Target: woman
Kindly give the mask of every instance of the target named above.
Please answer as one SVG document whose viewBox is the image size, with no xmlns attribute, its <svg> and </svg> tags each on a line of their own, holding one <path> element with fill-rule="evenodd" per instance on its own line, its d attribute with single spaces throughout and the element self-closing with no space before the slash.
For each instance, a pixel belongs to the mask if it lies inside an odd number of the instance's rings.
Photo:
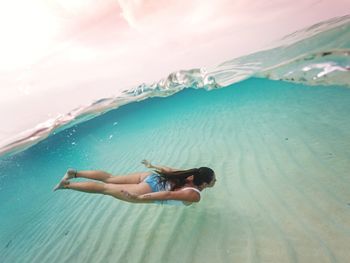
<svg viewBox="0 0 350 263">
<path fill-rule="evenodd" d="M 181 203 L 188 205 L 194 202 L 199 202 L 202 189 L 214 186 L 216 180 L 214 171 L 210 168 L 204 167 L 185 170 L 180 170 L 162 166 L 156 166 L 145 160 L 141 161 L 146 167 L 155 169 L 155 172 L 147 172 L 135 173 L 123 176 L 112 176 L 111 174 L 101 171 L 78 171 L 69 169 L 60 182 L 54 189 L 54 191 L 61 189 L 69 189 L 91 193 L 96 193 L 109 195 L 121 200 L 131 202 L 137 203 L 156 202 L 154 203 L 171 204 Z M 72 182 L 69 180 L 78 177 L 101 181 L 100 183 L 96 182 Z"/>
</svg>

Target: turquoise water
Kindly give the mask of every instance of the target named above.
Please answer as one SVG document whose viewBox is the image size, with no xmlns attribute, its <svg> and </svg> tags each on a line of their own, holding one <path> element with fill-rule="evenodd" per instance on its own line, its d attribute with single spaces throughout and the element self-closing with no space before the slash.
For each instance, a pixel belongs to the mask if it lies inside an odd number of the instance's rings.
<svg viewBox="0 0 350 263">
<path fill-rule="evenodd" d="M 251 78 L 225 88 L 210 91 L 187 89 L 167 98 L 154 98 L 129 104 L 56 133 L 22 152 L 0 158 L 0 262 L 346 262 L 349 257 L 350 227 L 349 163 L 350 155 L 350 89 L 338 86 L 309 86 L 265 79 Z M 201 202 L 188 207 L 135 204 L 124 203 L 110 197 L 71 191 L 50 191 L 69 166 L 79 169 L 102 169 L 117 175 L 146 170 L 139 162 L 145 158 L 159 164 L 183 168 L 210 166 L 216 171 L 218 181 L 214 188 L 204 191 Z"/>
<path fill-rule="evenodd" d="M 215 68 L 184 70 L 172 73 L 165 79 L 151 85 L 143 84 L 115 97 L 98 99 L 85 107 L 79 107 L 53 120 L 49 120 L 21 135 L 15 135 L 12 143 L 0 145 L 0 262 L 277 262 L 348 262 L 350 237 L 350 118 L 350 15 L 326 21 L 289 35 L 275 48 L 227 61 Z M 111 197 L 64 190 L 52 192 L 53 188 L 68 168 L 105 170 L 117 175 L 146 170 L 140 162 L 144 159 L 171 167 L 186 168 L 209 166 L 215 170 L 218 181 L 214 188 L 203 191 L 201 202 L 188 207 L 125 203 Z"/>
</svg>

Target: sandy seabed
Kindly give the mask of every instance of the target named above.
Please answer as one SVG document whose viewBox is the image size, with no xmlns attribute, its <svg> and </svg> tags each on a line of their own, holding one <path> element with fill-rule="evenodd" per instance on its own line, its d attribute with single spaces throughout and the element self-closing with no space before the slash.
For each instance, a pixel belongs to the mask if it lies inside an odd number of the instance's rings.
<svg viewBox="0 0 350 263">
<path fill-rule="evenodd" d="M 126 106 L 62 132 L 13 157 L 0 159 L 0 188 L 0 262 L 237 262 L 348 262 L 350 238 L 350 90 L 338 87 L 311 87 L 261 79 L 251 79 L 226 88 L 208 92 L 200 90 L 186 90 L 168 98 L 156 98 Z M 155 163 L 182 168 L 209 166 L 216 171 L 218 181 L 214 188 L 205 190 L 201 202 L 188 207 L 135 204 L 124 203 L 107 196 L 88 194 L 65 190 L 53 193 L 51 189 L 69 167 L 80 169 L 102 169 L 118 175 L 145 170 L 139 162 L 146 157 Z"/>
</svg>

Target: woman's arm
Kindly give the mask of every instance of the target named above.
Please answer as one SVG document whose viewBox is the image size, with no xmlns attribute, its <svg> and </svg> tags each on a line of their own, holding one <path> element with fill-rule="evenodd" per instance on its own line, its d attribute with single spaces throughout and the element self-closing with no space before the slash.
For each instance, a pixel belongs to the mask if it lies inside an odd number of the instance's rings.
<svg viewBox="0 0 350 263">
<path fill-rule="evenodd" d="M 148 168 L 155 169 L 161 172 L 168 172 L 179 171 L 179 169 L 172 168 L 164 166 L 157 165 L 153 165 L 147 160 L 143 160 L 141 163 L 145 165 Z"/>
<path fill-rule="evenodd" d="M 184 191 L 178 190 L 180 191 L 165 191 L 149 193 L 141 195 L 137 195 L 124 191 L 123 192 L 125 196 L 136 201 L 141 202 L 148 202 L 166 200 L 178 200 L 188 202 L 198 202 L 200 201 L 200 197 L 198 193 L 194 191 Z"/>
</svg>

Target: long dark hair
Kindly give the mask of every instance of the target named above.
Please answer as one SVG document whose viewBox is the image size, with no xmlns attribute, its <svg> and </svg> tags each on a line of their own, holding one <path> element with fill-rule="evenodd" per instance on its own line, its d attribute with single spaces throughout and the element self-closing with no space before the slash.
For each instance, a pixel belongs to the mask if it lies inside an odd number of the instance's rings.
<svg viewBox="0 0 350 263">
<path fill-rule="evenodd" d="M 194 175 L 193 176 L 193 181 L 194 185 L 199 186 L 203 184 L 204 183 L 210 184 L 211 182 L 214 178 L 214 172 L 211 168 L 205 167 L 199 167 L 201 168 L 196 168 L 185 170 L 181 170 L 169 172 L 162 171 L 154 171 L 160 175 L 160 181 L 165 187 L 166 182 L 169 181 L 173 183 L 174 184 L 171 190 L 173 190 L 181 187 L 185 185 L 187 177 Z"/>
</svg>

